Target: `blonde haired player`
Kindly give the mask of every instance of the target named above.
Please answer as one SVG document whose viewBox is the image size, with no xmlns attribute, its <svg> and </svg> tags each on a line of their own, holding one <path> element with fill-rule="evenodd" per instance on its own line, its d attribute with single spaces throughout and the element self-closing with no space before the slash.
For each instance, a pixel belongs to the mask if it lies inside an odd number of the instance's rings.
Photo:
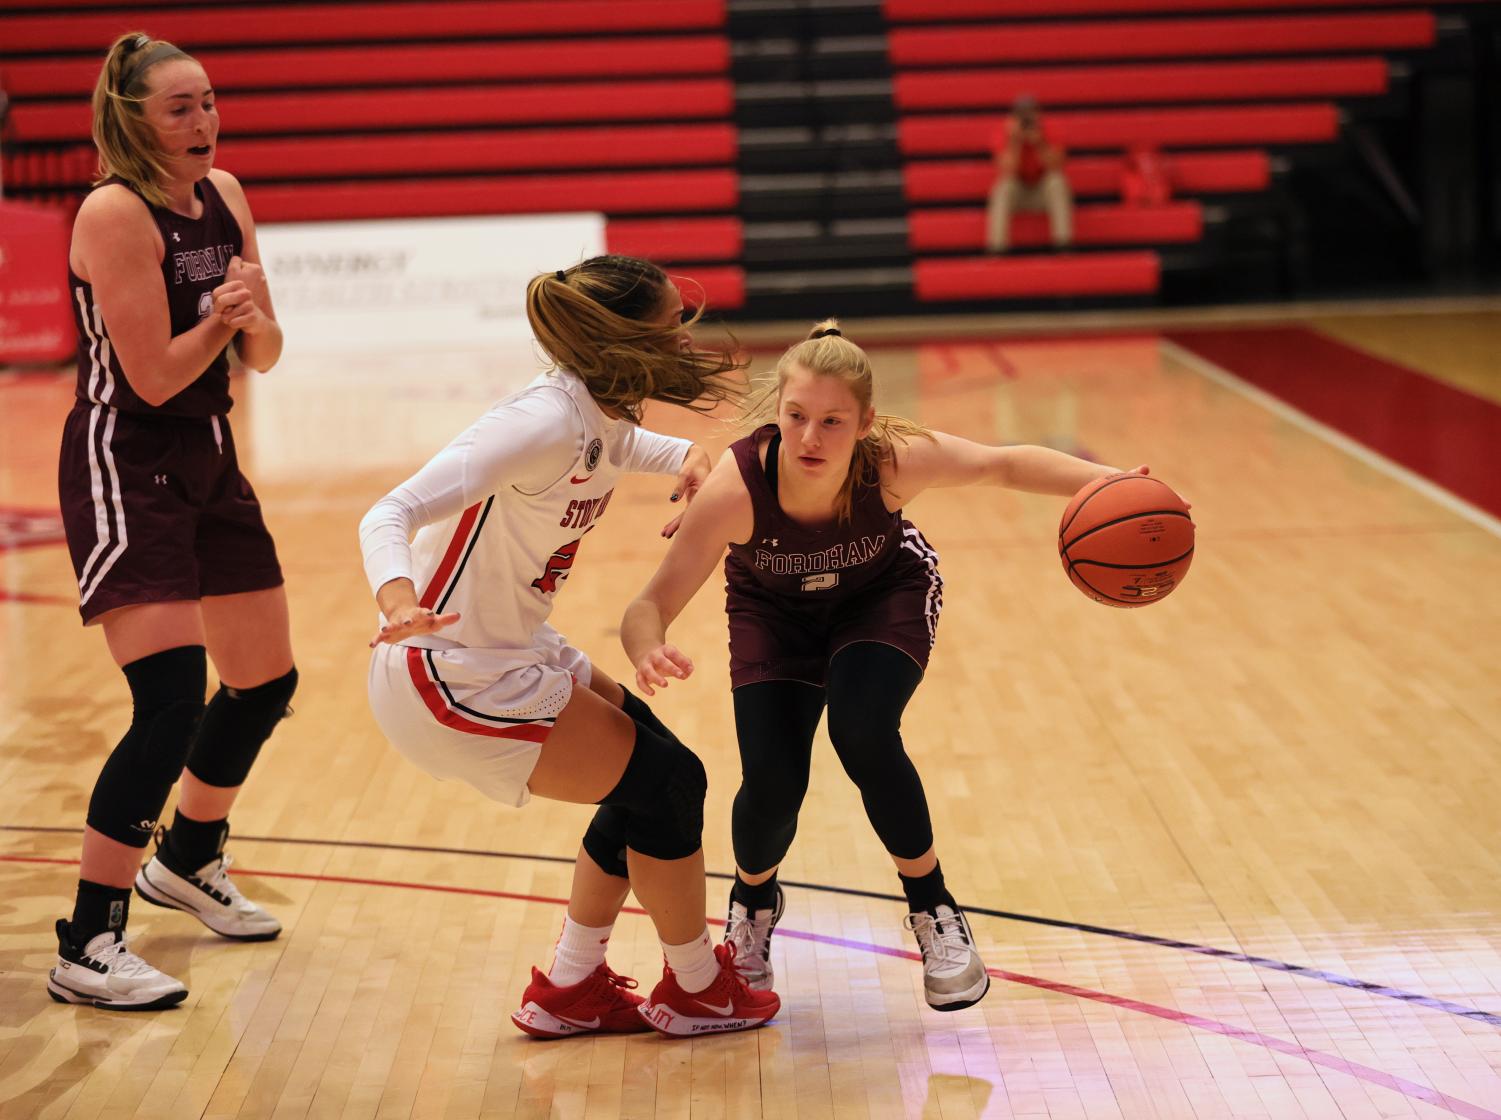
<svg viewBox="0 0 1501 1120">
<path fill-rule="evenodd" d="M 1113 470 L 1043 447 L 982 445 L 875 412 L 870 358 L 829 320 L 783 354 L 762 402 L 775 406 L 775 420 L 733 444 L 712 472 L 652 580 L 626 611 L 620 635 L 645 693 L 692 674 L 692 660 L 667 641 L 667 629 L 724 555 L 734 707 L 743 777 L 733 808 L 732 837 L 737 867 L 725 937 L 749 985 L 769 989 L 773 978 L 768 945 L 783 906 L 776 873 L 792 842 L 808 781 L 813 735 L 826 706 L 830 739 L 896 869 L 908 904 L 907 922 L 921 949 L 926 1002 L 938 1011 L 954 1011 L 978 1003 L 990 985 L 964 913 L 944 884 L 923 785 L 899 734 L 902 713 L 925 673 L 943 600 L 937 555 L 901 509 L 926 488 L 984 484 L 1065 496 Z"/>
<path fill-rule="evenodd" d="M 546 623 L 552 603 L 610 501 L 620 474 L 635 472 L 676 474 L 674 499 L 691 497 L 709 471 L 708 455 L 689 443 L 638 427 L 645 399 L 706 407 L 734 392 L 726 376 L 739 365 L 731 356 L 693 348 L 678 287 L 656 266 L 632 257 L 602 256 L 531 281 L 526 310 L 536 338 L 556 368 L 493 407 L 422 469 L 372 507 L 360 526 L 366 571 L 383 617 L 370 667 L 369 692 L 374 716 L 391 743 L 414 764 L 440 778 L 465 781 L 495 801 L 520 807 L 532 796 L 600 806 L 581 842 L 566 919 L 551 970 L 534 972 L 513 1020 L 522 1031 L 544 1037 L 656 1029 L 671 1036 L 744 1029 L 764 1024 L 780 1007 L 773 992 L 751 992 L 734 968 L 732 950 L 714 946 L 707 932 L 701 830 L 706 777 L 701 763 L 651 712 Z M 644 1003 L 604 961 L 613 924 L 630 889 L 651 914 L 664 949 L 664 977 Z"/>
</svg>

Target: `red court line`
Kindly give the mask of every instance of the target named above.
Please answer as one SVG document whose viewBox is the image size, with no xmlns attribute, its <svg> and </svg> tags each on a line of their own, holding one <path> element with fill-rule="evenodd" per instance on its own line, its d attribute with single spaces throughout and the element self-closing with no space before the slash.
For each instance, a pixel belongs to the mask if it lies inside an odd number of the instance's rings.
<svg viewBox="0 0 1501 1120">
<path fill-rule="evenodd" d="M 1436 379 L 1421 372 L 1355 348 L 1304 326 L 1191 329 L 1164 331 L 1162 336 L 1438 485 L 1492 515 L 1501 516 L 1501 471 L 1496 470 L 1496 449 L 1501 446 L 1501 405 Z"/>
<path fill-rule="evenodd" d="M 1501 1114 L 1459 1099 L 1432 1088 L 1281 1039 L 1183 1011 L 1060 982 L 989 967 L 991 977 L 1128 1010 L 1182 1024 L 1304 1060 L 1444 1109 L 1467 1120 L 1501 1120 Z M 552 904 L 566 906 L 569 901 L 564 898 L 425 883 L 237 868 L 237 875 L 383 887 Z M 917 952 L 810 932 L 778 928 L 779 936 L 920 962 Z M 77 866 L 76 860 L 54 858 L 0 855 L 0 862 Z M 647 913 L 638 907 L 624 907 L 623 912 L 643 916 Z M 712 925 L 725 925 L 724 920 L 710 917 L 705 920 Z"/>
</svg>

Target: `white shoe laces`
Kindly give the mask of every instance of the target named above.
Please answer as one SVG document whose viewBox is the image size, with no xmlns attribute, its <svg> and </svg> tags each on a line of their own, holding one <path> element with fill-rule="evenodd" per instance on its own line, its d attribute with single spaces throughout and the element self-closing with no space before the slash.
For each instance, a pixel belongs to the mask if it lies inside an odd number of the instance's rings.
<svg viewBox="0 0 1501 1120">
<path fill-rule="evenodd" d="M 127 949 L 125 940 L 121 938 L 97 952 L 88 954 L 90 958 L 105 966 L 111 975 L 124 978 L 139 977 L 160 973 L 154 967 Z"/>
<path fill-rule="evenodd" d="M 741 971 L 756 974 L 765 972 L 768 966 L 769 936 L 773 911 L 768 911 L 765 919 L 752 919 L 749 915 L 734 922 L 727 931 L 726 942 L 735 949 L 735 960 Z"/>
<path fill-rule="evenodd" d="M 227 872 L 233 861 L 233 857 L 226 853 L 221 856 L 218 862 L 218 866 L 210 876 L 203 877 L 203 881 L 213 889 L 226 896 L 230 901 L 229 905 L 236 910 L 253 911 L 257 909 L 256 905 L 243 897 Z"/>
<path fill-rule="evenodd" d="M 923 911 L 909 913 L 904 921 L 906 928 L 912 930 L 918 940 L 925 963 L 931 970 L 946 966 L 965 967 L 968 963 L 973 951 L 961 915 L 946 906 L 940 908 L 949 911 L 947 915 L 936 915 Z"/>
</svg>

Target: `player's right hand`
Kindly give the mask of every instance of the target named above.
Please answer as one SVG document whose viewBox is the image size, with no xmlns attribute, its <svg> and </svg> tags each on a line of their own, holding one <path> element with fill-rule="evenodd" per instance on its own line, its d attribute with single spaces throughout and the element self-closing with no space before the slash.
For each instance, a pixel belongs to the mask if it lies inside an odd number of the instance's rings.
<svg viewBox="0 0 1501 1120">
<path fill-rule="evenodd" d="M 369 642 L 369 647 L 373 648 L 382 643 L 397 644 L 410 637 L 434 632 L 458 622 L 461 616 L 457 613 L 441 614 L 420 606 L 398 608 Z"/>
<path fill-rule="evenodd" d="M 648 696 L 654 695 L 657 687 L 666 688 L 670 678 L 686 679 L 693 671 L 693 662 L 672 644 L 664 643 L 643 656 L 636 667 L 636 680 L 639 688 Z"/>
</svg>

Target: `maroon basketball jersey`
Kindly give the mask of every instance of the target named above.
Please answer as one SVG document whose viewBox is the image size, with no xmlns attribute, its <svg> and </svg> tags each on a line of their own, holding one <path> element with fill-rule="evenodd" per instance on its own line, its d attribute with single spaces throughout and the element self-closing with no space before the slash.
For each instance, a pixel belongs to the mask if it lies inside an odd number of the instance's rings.
<svg viewBox="0 0 1501 1120">
<path fill-rule="evenodd" d="M 243 250 L 243 236 L 237 220 L 207 176 L 194 186 L 204 210 L 197 220 L 146 203 L 165 243 L 162 274 L 169 306 L 171 336 L 176 337 L 194 328 L 212 309 L 212 291 L 221 284 L 231 258 Z M 130 413 L 204 418 L 229 412 L 232 402 L 229 391 L 227 345 L 195 381 L 159 406 L 148 405 L 132 389 L 110 341 L 104 319 L 94 299 L 93 288 L 70 271 L 74 317 L 79 337 L 76 396 L 80 402 L 106 405 Z"/>
<path fill-rule="evenodd" d="M 810 595 L 820 602 L 841 600 L 862 589 L 887 572 L 902 546 L 904 522 L 899 512 L 887 511 L 879 486 L 856 486 L 850 519 L 815 528 L 802 527 L 783 512 L 774 489 L 775 465 L 780 439 L 776 425 L 770 424 L 731 445 L 753 504 L 755 530 L 747 543 L 731 544 L 724 569 L 730 594 L 764 589 L 778 595 L 805 599 Z M 760 461 L 759 443 L 771 432 L 765 468 Z"/>
</svg>

